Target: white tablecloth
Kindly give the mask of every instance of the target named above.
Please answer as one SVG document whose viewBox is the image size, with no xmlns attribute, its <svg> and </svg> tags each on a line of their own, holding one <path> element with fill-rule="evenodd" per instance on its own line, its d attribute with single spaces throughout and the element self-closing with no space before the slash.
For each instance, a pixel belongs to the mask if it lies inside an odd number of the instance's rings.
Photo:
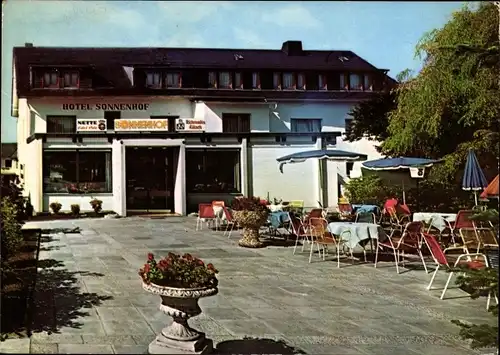
<svg viewBox="0 0 500 355">
<path fill-rule="evenodd" d="M 446 221 L 450 222 L 454 222 L 456 218 L 456 214 L 446 213 L 438 213 L 432 212 L 418 213 L 419 212 L 413 214 L 413 221 L 421 221 L 431 225 L 437 229 L 441 232 L 447 227 Z"/>
<path fill-rule="evenodd" d="M 381 241 L 387 240 L 387 235 L 381 226 L 375 224 L 367 223 L 339 222 L 333 222 L 328 224 L 328 231 L 335 235 L 341 235 L 344 231 L 349 230 L 350 232 L 350 237 L 346 244 L 352 249 L 362 241 L 373 239 L 378 239 Z"/>
</svg>

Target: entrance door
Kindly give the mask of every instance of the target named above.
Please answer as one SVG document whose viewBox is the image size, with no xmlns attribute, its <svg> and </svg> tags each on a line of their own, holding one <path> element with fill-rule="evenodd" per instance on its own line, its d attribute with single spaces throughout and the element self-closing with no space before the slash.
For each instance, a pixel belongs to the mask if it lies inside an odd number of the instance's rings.
<svg viewBox="0 0 500 355">
<path fill-rule="evenodd" d="M 147 211 L 154 210 L 169 210 L 173 211 L 173 168 L 172 163 L 173 153 L 172 148 L 160 147 L 126 147 L 126 179 L 127 187 L 126 196 L 127 202 L 126 206 L 127 210 Z"/>
</svg>

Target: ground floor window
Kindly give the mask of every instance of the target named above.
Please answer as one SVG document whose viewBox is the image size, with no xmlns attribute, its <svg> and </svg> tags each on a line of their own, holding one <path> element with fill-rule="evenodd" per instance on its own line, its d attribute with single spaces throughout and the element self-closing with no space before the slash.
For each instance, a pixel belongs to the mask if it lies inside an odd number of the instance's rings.
<svg viewBox="0 0 500 355">
<path fill-rule="evenodd" d="M 111 151 L 90 151 L 80 150 L 78 151 L 44 151 L 43 156 L 43 170 L 44 192 L 49 193 L 108 193 L 112 192 L 111 163 Z"/>
<path fill-rule="evenodd" d="M 187 192 L 196 193 L 240 193 L 241 189 L 240 185 L 241 181 L 240 172 L 240 151 L 235 149 L 234 150 L 224 149 L 194 149 L 186 151 L 186 170 Z"/>
</svg>

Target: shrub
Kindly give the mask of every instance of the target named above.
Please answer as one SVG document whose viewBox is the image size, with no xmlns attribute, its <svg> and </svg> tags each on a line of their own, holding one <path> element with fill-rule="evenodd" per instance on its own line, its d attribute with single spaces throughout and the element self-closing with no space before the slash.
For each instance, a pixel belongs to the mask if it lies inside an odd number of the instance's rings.
<svg viewBox="0 0 500 355">
<path fill-rule="evenodd" d="M 102 200 L 94 199 L 90 201 L 90 204 L 92 208 L 95 212 L 95 213 L 99 213 L 102 209 Z"/>
<path fill-rule="evenodd" d="M 71 207 L 71 211 L 73 215 L 78 216 L 80 213 L 80 205 L 78 204 L 72 204 Z"/>
<path fill-rule="evenodd" d="M 358 178 L 353 178 L 346 185 L 346 194 L 350 202 L 356 204 L 366 204 L 381 205 L 389 198 L 401 195 L 401 188 L 393 185 L 384 184 L 381 178 L 375 175 L 369 175 Z"/>
<path fill-rule="evenodd" d="M 56 201 L 55 201 L 51 203 L 50 203 L 49 207 L 51 208 L 54 214 L 58 214 L 60 211 L 62 207 L 62 204 Z"/>
<path fill-rule="evenodd" d="M 206 265 L 203 261 L 189 254 L 179 255 L 171 253 L 166 257 L 157 262 L 152 253 L 148 253 L 148 262 L 139 270 L 139 274 L 145 283 L 151 283 L 162 286 L 181 288 L 189 288 L 216 287 L 218 283 L 216 276 L 218 272 L 211 263 Z"/>
<path fill-rule="evenodd" d="M 16 252 L 19 248 L 23 240 L 23 237 L 21 231 L 21 224 L 17 219 L 18 210 L 16 204 L 8 197 L 2 197 L 1 202 L 1 258 L 3 262 L 6 257 Z"/>
<path fill-rule="evenodd" d="M 11 202 L 15 204 L 17 210 L 16 215 L 18 222 L 22 222 L 26 218 L 25 211 L 25 203 L 24 198 L 22 192 L 22 188 L 15 183 L 16 182 L 9 181 L 2 176 L 1 183 L 1 189 L 0 196 L 9 198 Z"/>
<path fill-rule="evenodd" d="M 265 213 L 267 214 L 269 211 L 263 203 L 260 198 L 256 197 L 241 197 L 233 200 L 232 205 L 232 209 L 236 211 L 251 211 Z"/>
</svg>

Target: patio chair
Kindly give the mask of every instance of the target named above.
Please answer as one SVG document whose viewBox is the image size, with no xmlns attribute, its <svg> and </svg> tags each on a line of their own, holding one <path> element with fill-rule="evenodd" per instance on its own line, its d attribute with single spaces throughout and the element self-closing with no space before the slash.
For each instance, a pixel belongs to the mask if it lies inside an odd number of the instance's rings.
<svg viewBox="0 0 500 355">
<path fill-rule="evenodd" d="M 197 221 L 196 224 L 196 231 L 201 230 L 202 228 L 203 223 L 205 222 L 210 226 L 211 223 L 214 222 L 216 227 L 217 227 L 217 218 L 215 215 L 214 210 L 212 204 L 199 204 L 198 215 Z"/>
<path fill-rule="evenodd" d="M 338 210 L 341 216 L 345 217 L 347 216 L 351 216 L 353 211 L 352 205 L 349 203 L 338 203 Z"/>
<path fill-rule="evenodd" d="M 303 222 L 296 216 L 292 213 L 288 213 L 288 217 L 290 222 L 290 226 L 293 234 L 295 235 L 296 239 L 296 241 L 294 247 L 293 254 L 295 254 L 298 243 L 301 238 L 302 240 L 302 251 L 304 251 L 305 243 L 305 241 L 310 242 L 307 226 L 303 224 Z"/>
<path fill-rule="evenodd" d="M 311 240 L 310 254 L 309 259 L 309 263 L 311 263 L 314 246 L 316 244 L 318 248 L 319 257 L 325 260 L 325 256 L 329 245 L 337 247 L 337 244 L 335 239 L 327 229 L 328 223 L 326 219 L 313 217 L 309 219 L 309 233 Z"/>
<path fill-rule="evenodd" d="M 422 236 L 431 253 L 432 257 L 436 264 L 436 268 L 427 287 L 427 290 L 432 290 L 432 285 L 439 270 L 443 268 L 449 271 L 451 268 L 446 254 L 446 250 L 443 250 L 434 236 L 423 232 Z M 475 253 L 471 254 L 460 254 L 452 267 L 463 265 L 473 269 L 481 269 L 489 266 L 488 258 L 485 254 L 479 253 Z M 448 278 L 440 297 L 441 300 L 443 300 L 454 272 L 449 272 Z M 488 296 L 486 308 L 489 309 L 489 305 L 491 301 L 491 291 Z M 494 295 L 497 305 L 498 303 L 498 298 L 496 294 Z M 471 257 L 476 257 L 476 260 L 470 260 Z M 477 260 L 480 256 L 484 261 Z M 469 260 L 462 260 L 467 257 Z"/>
<path fill-rule="evenodd" d="M 450 230 L 453 239 L 452 242 L 456 242 L 454 237 L 459 237 L 457 234 L 460 229 L 463 228 L 473 228 L 475 227 L 473 221 L 469 218 L 472 217 L 475 213 L 475 212 L 471 210 L 460 210 L 457 214 L 455 221 L 451 222 L 446 222 L 448 227 Z"/>
<path fill-rule="evenodd" d="M 212 206 L 225 207 L 225 202 L 223 201 L 212 201 Z"/>
<path fill-rule="evenodd" d="M 475 228 L 459 228 L 459 235 L 462 242 L 462 246 L 459 246 L 448 248 L 449 250 L 462 248 L 463 252 L 469 254 L 472 252 L 479 253 L 481 247 L 479 238 Z"/>
<path fill-rule="evenodd" d="M 231 235 L 231 233 L 234 229 L 235 224 L 236 226 L 236 222 L 233 217 L 232 213 L 227 207 L 223 207 L 226 223 L 226 228 L 223 235 L 224 237 L 227 233 L 229 239 Z"/>
<path fill-rule="evenodd" d="M 375 214 L 370 212 L 360 212 L 356 213 L 355 223 L 368 223 L 377 224 L 377 219 Z"/>
<path fill-rule="evenodd" d="M 411 222 L 410 217 L 410 215 L 404 214 L 398 214 L 396 207 L 391 207 L 386 210 L 386 211 L 389 215 L 391 228 L 397 230 L 402 231 L 403 229 L 407 224 Z"/>
<path fill-rule="evenodd" d="M 495 230 L 491 228 L 476 228 L 476 233 L 478 237 L 480 244 L 480 249 L 497 249 L 499 248 L 499 244 Z"/>
<path fill-rule="evenodd" d="M 288 202 L 288 207 L 291 212 L 295 212 L 302 213 L 303 211 L 304 205 L 304 201 L 302 200 L 292 200 Z"/>
<path fill-rule="evenodd" d="M 306 215 L 304 219 L 304 223 L 308 224 L 310 218 L 322 218 L 323 216 L 323 209 L 321 208 L 314 208 Z"/>
<path fill-rule="evenodd" d="M 377 267 L 379 249 L 389 249 L 393 252 L 396 264 L 396 270 L 399 275 L 399 264 L 402 260 L 404 268 L 404 252 L 409 250 L 413 251 L 416 250 L 421 260 L 427 274 L 428 272 L 427 267 L 421 251 L 422 241 L 421 237 L 423 229 L 423 223 L 418 221 L 419 222 L 410 222 L 406 224 L 400 237 L 395 237 L 394 235 L 396 230 L 394 229 L 385 242 L 378 241 L 375 260 L 375 267 Z"/>
</svg>

